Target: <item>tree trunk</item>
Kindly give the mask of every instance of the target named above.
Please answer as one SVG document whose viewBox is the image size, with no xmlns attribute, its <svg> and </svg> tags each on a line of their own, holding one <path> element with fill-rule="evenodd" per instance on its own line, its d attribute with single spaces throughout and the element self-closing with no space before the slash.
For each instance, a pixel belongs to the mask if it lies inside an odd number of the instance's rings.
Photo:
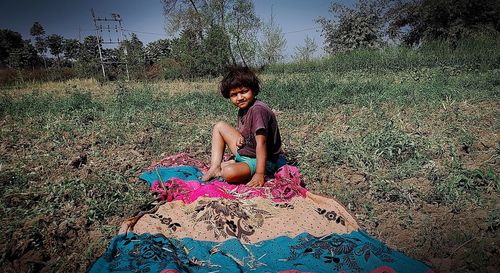
<svg viewBox="0 0 500 273">
<path fill-rule="evenodd" d="M 243 56 L 240 44 L 240 20 L 238 16 L 237 21 L 237 29 L 236 46 L 237 46 L 240 57 L 243 62 L 244 66 L 247 67 L 247 65 L 244 56 Z"/>
<path fill-rule="evenodd" d="M 232 49 L 231 43 L 232 42 L 228 41 L 228 46 L 232 61 L 233 66 L 236 66 L 236 59 L 234 55 L 234 53 Z"/>
<path fill-rule="evenodd" d="M 236 41 L 238 50 L 239 52 L 240 57 L 242 60 L 245 67 L 248 67 L 244 57 L 242 53 L 242 50 L 241 49 L 239 36 L 238 36 Z"/>
<path fill-rule="evenodd" d="M 230 54 L 231 59 L 233 67 L 234 66 L 236 66 L 236 58 L 235 58 L 231 43 L 231 40 L 226 28 L 225 16 L 224 3 L 221 4 L 220 12 L 219 10 L 221 17 L 221 23 L 225 34 L 228 35 L 228 40 L 227 45 L 226 45 Z"/>
<path fill-rule="evenodd" d="M 200 27 L 202 26 L 201 15 L 193 0 L 190 0 L 190 2 L 195 11 L 197 15 L 198 25 Z M 203 40 L 203 34 L 201 29 L 199 29 L 198 34 L 200 39 Z"/>
</svg>

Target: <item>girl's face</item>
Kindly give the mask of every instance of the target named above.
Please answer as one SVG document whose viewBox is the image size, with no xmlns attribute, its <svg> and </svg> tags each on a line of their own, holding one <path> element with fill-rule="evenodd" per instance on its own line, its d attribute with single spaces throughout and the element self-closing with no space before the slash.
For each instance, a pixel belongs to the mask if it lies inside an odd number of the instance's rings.
<svg viewBox="0 0 500 273">
<path fill-rule="evenodd" d="M 237 107 L 244 110 L 248 108 L 252 105 L 255 100 L 254 94 L 252 90 L 250 88 L 244 87 L 238 87 L 230 90 L 229 95 L 229 97 L 232 103 Z"/>
</svg>

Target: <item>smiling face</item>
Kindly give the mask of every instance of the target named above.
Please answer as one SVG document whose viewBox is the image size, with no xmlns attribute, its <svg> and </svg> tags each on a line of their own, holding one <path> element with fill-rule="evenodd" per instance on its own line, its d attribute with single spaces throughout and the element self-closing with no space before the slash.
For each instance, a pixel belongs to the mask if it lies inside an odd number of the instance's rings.
<svg viewBox="0 0 500 273">
<path fill-rule="evenodd" d="M 248 108 L 252 105 L 255 100 L 255 97 L 253 92 L 252 89 L 245 87 L 239 87 L 235 88 L 232 88 L 229 93 L 229 97 L 232 103 L 237 107 L 244 110 Z"/>
</svg>

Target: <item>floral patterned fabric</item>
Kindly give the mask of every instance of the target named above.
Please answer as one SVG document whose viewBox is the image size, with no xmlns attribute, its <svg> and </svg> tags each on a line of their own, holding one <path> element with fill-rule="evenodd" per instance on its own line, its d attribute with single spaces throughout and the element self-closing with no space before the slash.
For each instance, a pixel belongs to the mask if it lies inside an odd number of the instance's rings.
<svg viewBox="0 0 500 273">
<path fill-rule="evenodd" d="M 158 195 L 160 200 L 165 200 L 170 201 L 181 200 L 187 203 L 193 202 L 200 197 L 218 197 L 228 199 L 250 199 L 258 197 L 267 198 L 277 202 L 284 201 L 288 201 L 297 196 L 305 197 L 307 191 L 300 184 L 299 172 L 296 167 L 285 165 L 276 173 L 274 178 L 267 178 L 265 184 L 259 188 L 249 187 L 243 184 L 237 185 L 228 183 L 218 180 L 213 180 L 208 183 L 204 184 L 197 178 L 202 175 L 198 169 L 190 166 L 180 167 L 158 167 L 154 170 L 143 173 L 140 177 L 151 185 L 151 190 Z M 162 183 L 158 181 L 167 181 Z"/>
<path fill-rule="evenodd" d="M 397 272 L 433 272 L 426 265 L 388 247 L 360 230 L 355 218 L 339 203 L 333 199 L 312 194 L 302 187 L 298 169 L 292 166 L 284 166 L 271 178 L 267 178 L 263 188 L 251 188 L 244 185 L 232 185 L 216 179 L 203 185 L 197 178 L 202 163 L 182 154 L 167 158 L 147 169 L 141 177 L 149 183 L 153 192 L 163 201 L 157 208 L 147 212 L 143 212 L 123 223 L 119 234 L 113 239 L 105 253 L 94 263 L 88 272 L 161 272 L 166 273 L 185 272 L 354 272 L 392 273 Z M 184 162 L 192 165 L 183 167 Z"/>
<path fill-rule="evenodd" d="M 358 229 L 358 225 L 354 219 L 343 207 L 339 206 L 330 199 L 318 196 L 311 195 L 305 198 L 301 197 L 292 198 L 289 202 L 277 202 L 261 197 L 249 199 L 231 199 L 202 197 L 191 203 L 187 204 L 182 201 L 169 202 L 163 205 L 154 213 L 144 215 L 137 221 L 127 221 L 122 225 L 121 232 L 149 233 L 153 232 L 160 233 L 168 237 L 181 239 L 187 237 L 197 240 L 219 242 L 236 237 L 244 243 L 256 243 L 281 236 L 295 237 L 304 232 L 319 237 L 333 233 L 338 234 L 348 233 Z"/>
<path fill-rule="evenodd" d="M 261 242 L 257 244 L 242 244 L 240 240 L 233 238 L 220 243 L 205 241 L 194 240 L 190 238 L 178 239 L 167 237 L 161 234 L 143 234 L 127 233 L 116 236 L 103 256 L 94 263 L 89 272 L 199 272 L 203 273 L 214 272 L 254 272 L 258 273 L 271 272 L 348 272 L 353 273 L 364 272 L 383 273 L 406 272 L 432 272 L 427 266 L 385 246 L 379 241 L 360 231 L 355 231 L 348 234 L 339 235 L 335 234 L 318 238 L 305 233 L 293 238 L 284 236 Z"/>
</svg>

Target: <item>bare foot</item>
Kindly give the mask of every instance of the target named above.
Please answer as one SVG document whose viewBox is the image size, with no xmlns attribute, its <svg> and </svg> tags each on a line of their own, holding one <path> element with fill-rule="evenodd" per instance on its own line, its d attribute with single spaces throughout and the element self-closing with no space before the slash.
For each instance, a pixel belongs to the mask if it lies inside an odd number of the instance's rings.
<svg viewBox="0 0 500 273">
<path fill-rule="evenodd" d="M 211 167 L 201 178 L 201 180 L 206 182 L 215 177 L 221 176 L 222 170 L 220 166 L 216 167 Z"/>
</svg>

